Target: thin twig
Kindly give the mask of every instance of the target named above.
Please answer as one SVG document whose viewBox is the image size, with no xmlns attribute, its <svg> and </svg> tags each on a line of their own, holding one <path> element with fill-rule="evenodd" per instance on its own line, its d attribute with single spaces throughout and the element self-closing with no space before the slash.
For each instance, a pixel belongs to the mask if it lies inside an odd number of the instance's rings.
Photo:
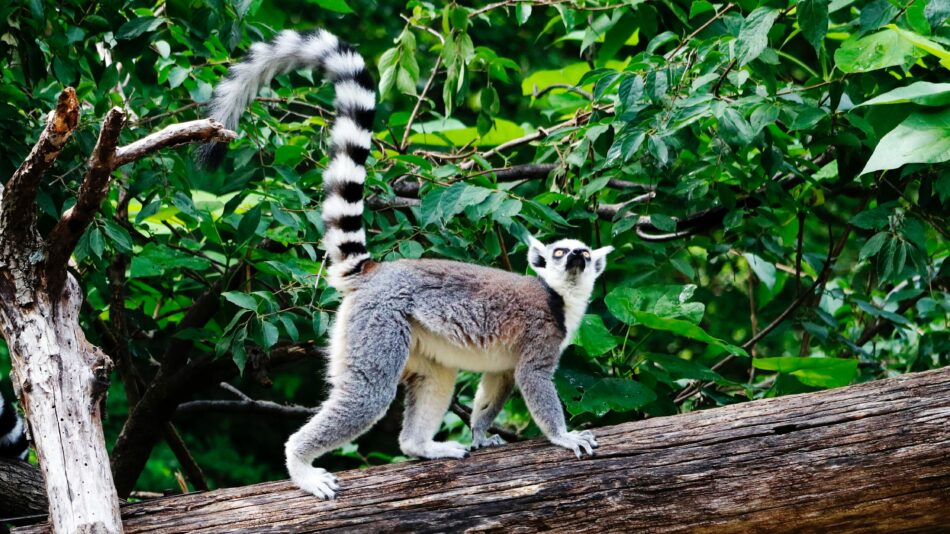
<svg viewBox="0 0 950 534">
<path fill-rule="evenodd" d="M 577 94 L 588 100 L 593 100 L 593 95 L 585 91 L 574 85 L 555 83 L 546 86 L 544 89 L 538 90 L 537 85 L 534 85 L 532 89 L 532 94 L 535 99 L 540 98 L 549 92 L 556 89 L 563 89 Z"/>
<path fill-rule="evenodd" d="M 413 123 L 430 88 L 441 66 L 442 57 L 441 54 L 437 57 L 436 62 L 428 79 L 422 90 L 418 96 L 414 107 L 408 119 L 402 139 L 399 146 L 399 152 L 403 153 L 408 145 L 409 137 Z"/>
<path fill-rule="evenodd" d="M 706 22 L 688 35 L 671 51 L 664 57 L 668 61 L 674 58 L 683 47 L 693 38 L 720 18 L 727 12 L 735 6 L 731 2 L 718 12 Z"/>
</svg>

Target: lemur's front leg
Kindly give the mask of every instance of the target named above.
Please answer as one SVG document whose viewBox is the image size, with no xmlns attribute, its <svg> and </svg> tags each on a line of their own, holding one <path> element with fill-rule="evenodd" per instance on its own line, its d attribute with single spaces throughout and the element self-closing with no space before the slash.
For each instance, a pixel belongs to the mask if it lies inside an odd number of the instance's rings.
<svg viewBox="0 0 950 534">
<path fill-rule="evenodd" d="M 557 365 L 557 357 L 538 358 L 537 355 L 531 355 L 520 362 L 515 374 L 515 379 L 524 399 L 535 422 L 551 443 L 572 450 L 579 459 L 585 451 L 588 455 L 593 455 L 593 449 L 598 446 L 593 434 L 589 431 L 568 431 L 566 425 L 560 400 L 553 382 L 553 375 Z"/>
<path fill-rule="evenodd" d="M 487 373 L 483 374 L 474 398 L 471 418 L 472 440 L 471 449 L 493 446 L 502 445 L 506 442 L 498 435 L 488 435 L 487 431 L 502 409 L 514 386 L 514 377 L 512 372 L 503 372 L 499 373 Z"/>
</svg>

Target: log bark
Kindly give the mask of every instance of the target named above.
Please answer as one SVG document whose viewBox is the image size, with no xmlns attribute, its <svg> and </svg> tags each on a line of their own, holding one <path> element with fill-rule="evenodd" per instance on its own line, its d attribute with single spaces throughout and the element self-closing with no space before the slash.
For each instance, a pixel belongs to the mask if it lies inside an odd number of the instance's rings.
<svg viewBox="0 0 950 534">
<path fill-rule="evenodd" d="M 17 517 L 45 514 L 49 508 L 42 477 L 38 469 L 25 462 L 5 459 L 0 459 L 0 525 L 10 519 Z"/>
<path fill-rule="evenodd" d="M 466 460 L 414 462 L 339 473 L 343 490 L 336 501 L 321 502 L 283 481 L 159 499 L 125 506 L 123 512 L 126 532 L 187 533 L 233 532 L 400 531 L 630 532 L 635 531 L 706 532 L 939 532 L 950 523 L 950 367 L 830 391 L 771 399 L 594 429 L 601 444 L 596 456 L 581 460 L 540 440 L 479 451 Z M 44 525 L 15 530 L 22 534 L 45 532 Z"/>
</svg>

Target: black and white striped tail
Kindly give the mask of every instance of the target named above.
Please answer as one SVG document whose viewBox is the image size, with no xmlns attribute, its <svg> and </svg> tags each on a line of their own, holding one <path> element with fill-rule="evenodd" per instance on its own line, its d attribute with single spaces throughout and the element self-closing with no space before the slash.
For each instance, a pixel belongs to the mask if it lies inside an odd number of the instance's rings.
<svg viewBox="0 0 950 534">
<path fill-rule="evenodd" d="M 28 447 L 23 420 L 17 414 L 12 404 L 0 395 L 0 458 L 10 458 L 22 460 L 26 460 L 29 452 Z"/>
<path fill-rule="evenodd" d="M 243 61 L 231 67 L 228 77 L 217 86 L 210 107 L 210 117 L 221 122 L 230 129 L 235 129 L 240 117 L 262 87 L 277 74 L 300 68 L 322 68 L 333 81 L 336 93 L 335 106 L 338 113 L 331 130 L 332 157 L 323 175 L 325 195 L 322 214 L 325 225 L 324 245 L 330 257 L 329 281 L 335 288 L 345 289 L 347 278 L 360 274 L 365 263 L 370 260 L 363 223 L 363 190 L 366 174 L 365 163 L 370 151 L 376 103 L 374 83 L 362 57 L 352 47 L 325 30 L 303 33 L 285 30 L 270 42 L 254 44 Z M 222 158 L 226 145 L 222 143 L 204 145 L 199 152 L 199 160 L 207 166 L 215 166 Z"/>
</svg>

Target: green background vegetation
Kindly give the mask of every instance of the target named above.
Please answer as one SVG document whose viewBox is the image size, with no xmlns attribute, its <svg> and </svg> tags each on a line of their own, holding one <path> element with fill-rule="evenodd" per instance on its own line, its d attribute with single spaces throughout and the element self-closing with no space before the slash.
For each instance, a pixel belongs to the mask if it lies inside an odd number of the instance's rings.
<svg viewBox="0 0 950 534">
<path fill-rule="evenodd" d="M 75 86 L 82 104 L 82 123 L 40 192 L 41 224 L 49 228 L 73 200 L 102 117 L 112 105 L 129 110 L 124 144 L 171 123 L 197 118 L 232 59 L 283 28 L 326 27 L 359 46 L 379 82 L 381 99 L 367 192 L 380 208 L 367 213 L 371 249 L 378 258 L 446 257 L 527 273 L 524 236 L 579 238 L 596 246 L 616 246 L 582 328 L 563 358 L 556 382 L 574 427 L 592 427 L 768 397 L 834 387 L 947 365 L 950 356 L 947 219 L 950 187 L 950 91 L 950 0 L 834 0 L 708 2 L 615 0 L 517 1 L 477 5 L 359 0 L 107 2 L 20 0 L 0 6 L 0 130 L 4 138 L 0 176 L 9 176 L 27 154 L 63 86 Z M 147 380 L 171 340 L 188 340 L 193 355 L 214 353 L 246 371 L 232 382 L 251 397 L 314 406 L 326 395 L 320 360 L 261 372 L 269 350 L 280 343 L 323 342 L 339 298 L 321 277 L 320 186 L 333 91 L 312 72 L 281 74 L 252 106 L 222 170 L 210 174 L 195 167 L 190 149 L 176 149 L 119 170 L 109 200 L 75 252 L 76 270 L 87 295 L 82 322 L 90 340 L 108 348 L 116 312 L 128 316 L 129 336 L 118 341 Z M 283 478 L 282 443 L 302 418 L 208 413 L 174 419 L 197 461 L 217 488 Z M 323 463 L 340 468 L 397 461 L 398 405 L 373 431 Z M 241 260 L 249 277 L 227 288 L 220 312 L 202 329 L 178 327 L 190 304 Z M 154 451 L 137 487 L 142 490 L 174 489 L 178 462 L 163 444 Z M 128 258 L 125 310 L 110 310 L 108 267 L 117 256 Z M 111 448 L 129 410 L 117 376 L 108 398 L 107 440 Z M 516 395 L 498 421 L 526 438 L 539 434 Z M 491 169 L 530 163 L 554 165 L 545 178 L 500 181 Z M 467 440 L 468 428 L 456 415 L 446 415 L 443 436 Z M 463 405 L 471 401 L 478 376 L 462 372 L 456 393 Z M 191 399 L 230 398 L 220 389 L 192 391 Z M 488 151 L 543 128 L 538 140 Z M 419 198 L 411 208 L 388 208 L 399 195 Z M 121 190 L 131 195 L 127 217 L 116 213 Z M 0 374 L 6 376 L 10 362 L 0 341 Z M 408 179 L 422 182 L 418 194 L 399 189 Z"/>
</svg>

